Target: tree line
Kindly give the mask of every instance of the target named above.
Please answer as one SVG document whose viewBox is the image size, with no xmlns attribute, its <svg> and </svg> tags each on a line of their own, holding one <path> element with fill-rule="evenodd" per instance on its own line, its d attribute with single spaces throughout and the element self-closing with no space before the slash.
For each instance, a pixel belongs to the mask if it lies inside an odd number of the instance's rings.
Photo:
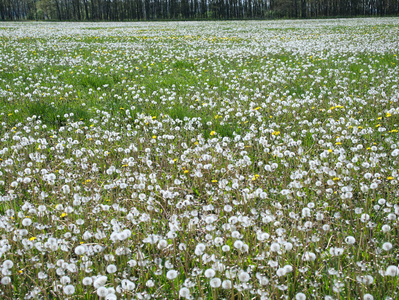
<svg viewBox="0 0 399 300">
<path fill-rule="evenodd" d="M 284 18 L 307 18 L 330 17 L 361 16 L 386 16 L 399 14 L 399 0 L 0 0 L 0 20 L 35 20 L 84 21 L 122 21 L 145 20 L 187 20 L 210 19 L 261 19 Z"/>
</svg>

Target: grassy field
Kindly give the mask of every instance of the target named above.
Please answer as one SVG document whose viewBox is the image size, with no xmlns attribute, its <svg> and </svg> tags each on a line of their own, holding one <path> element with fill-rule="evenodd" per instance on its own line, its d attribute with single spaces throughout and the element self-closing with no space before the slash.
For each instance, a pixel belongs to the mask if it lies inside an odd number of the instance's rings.
<svg viewBox="0 0 399 300">
<path fill-rule="evenodd" d="M 363 299 L 399 299 L 399 127 L 399 19 L 362 19 L 250 22 L 88 23 L 0 23 L 0 298 L 5 299 Z"/>
</svg>

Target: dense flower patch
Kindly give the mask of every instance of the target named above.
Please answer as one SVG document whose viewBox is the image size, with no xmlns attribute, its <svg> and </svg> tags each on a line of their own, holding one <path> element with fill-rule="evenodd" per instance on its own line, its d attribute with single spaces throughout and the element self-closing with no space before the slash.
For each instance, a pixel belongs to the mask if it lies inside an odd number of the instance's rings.
<svg viewBox="0 0 399 300">
<path fill-rule="evenodd" d="M 0 233 L 1 297 L 27 299 L 247 299 L 398 299 L 399 153 L 399 20 L 391 19 L 252 22 L 129 23 L 0 23 Z"/>
</svg>

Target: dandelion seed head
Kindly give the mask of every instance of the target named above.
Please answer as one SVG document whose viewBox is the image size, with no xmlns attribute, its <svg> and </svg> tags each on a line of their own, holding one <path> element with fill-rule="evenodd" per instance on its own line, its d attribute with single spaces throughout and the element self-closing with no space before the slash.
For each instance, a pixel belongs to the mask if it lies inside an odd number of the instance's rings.
<svg viewBox="0 0 399 300">
<path fill-rule="evenodd" d="M 386 271 L 385 274 L 385 275 L 390 276 L 392 277 L 397 276 L 399 275 L 399 268 L 397 266 L 391 265 L 389 266 L 388 266 Z"/>
<path fill-rule="evenodd" d="M 228 245 L 224 245 L 223 247 L 222 245 L 222 250 L 223 252 L 227 252 L 230 251 L 230 246 Z"/>
<path fill-rule="evenodd" d="M 305 294 L 300 292 L 301 293 L 298 293 L 295 295 L 295 299 L 298 300 L 306 300 L 306 296 Z"/>
<path fill-rule="evenodd" d="M 1 280 L 1 284 L 4 285 L 9 285 L 11 282 L 11 278 L 7 276 L 3 277 Z"/>
<path fill-rule="evenodd" d="M 106 269 L 108 273 L 112 274 L 116 272 L 117 270 L 117 269 L 116 265 L 112 264 L 108 265 Z"/>
<path fill-rule="evenodd" d="M 241 282 L 245 283 L 249 281 L 250 279 L 250 277 L 248 273 L 246 272 L 241 272 L 238 274 L 238 278 L 240 281 Z"/>
<path fill-rule="evenodd" d="M 229 280 L 224 280 L 222 283 L 222 288 L 225 289 L 231 289 L 232 287 L 232 282 Z"/>
<path fill-rule="evenodd" d="M 98 289 L 99 287 L 104 286 L 108 279 L 106 276 L 100 276 L 94 280 L 93 285 L 94 287 Z"/>
<path fill-rule="evenodd" d="M 393 246 L 390 242 L 387 242 L 383 244 L 382 247 L 383 250 L 387 251 L 391 250 Z"/>
<path fill-rule="evenodd" d="M 100 297 L 106 297 L 108 294 L 108 289 L 106 287 L 102 286 L 98 288 L 97 291 L 97 295 Z"/>
<path fill-rule="evenodd" d="M 75 292 L 75 287 L 72 285 L 67 285 L 65 286 L 64 286 L 63 290 L 64 294 L 69 295 L 73 295 Z"/>
<path fill-rule="evenodd" d="M 178 272 L 175 270 L 169 270 L 166 274 L 167 279 L 172 280 L 173 280 L 178 276 Z"/>
<path fill-rule="evenodd" d="M 215 276 L 216 272 L 212 269 L 206 269 L 204 275 L 205 273 L 205 277 L 209 278 L 213 278 Z"/>
<path fill-rule="evenodd" d="M 270 247 L 270 249 L 272 252 L 276 252 L 280 250 L 280 244 L 278 243 L 272 243 Z"/>
<path fill-rule="evenodd" d="M 32 224 L 32 220 L 30 218 L 26 218 L 22 220 L 22 225 L 25 226 L 30 226 Z"/>
<path fill-rule="evenodd" d="M 354 237 L 353 236 L 349 236 L 345 238 L 345 242 L 349 245 L 353 245 L 355 242 L 356 241 Z"/>
<path fill-rule="evenodd" d="M 221 286 L 222 282 L 219 278 L 212 278 L 210 281 L 210 286 L 213 288 L 219 288 Z"/>
<path fill-rule="evenodd" d="M 190 296 L 190 290 L 188 288 L 184 287 L 182 287 L 179 291 L 179 293 L 180 297 L 188 299 Z"/>
<path fill-rule="evenodd" d="M 90 285 L 94 282 L 93 281 L 91 277 L 86 277 L 82 279 L 82 284 L 86 286 Z"/>
<path fill-rule="evenodd" d="M 3 267 L 3 268 L 7 269 L 11 269 L 14 265 L 14 263 L 10 260 L 5 260 L 2 265 Z"/>
</svg>

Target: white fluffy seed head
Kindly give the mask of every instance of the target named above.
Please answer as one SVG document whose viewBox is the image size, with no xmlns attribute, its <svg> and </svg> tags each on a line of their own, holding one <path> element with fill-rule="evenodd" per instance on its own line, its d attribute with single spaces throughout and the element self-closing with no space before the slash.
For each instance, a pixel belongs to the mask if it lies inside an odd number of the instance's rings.
<svg viewBox="0 0 399 300">
<path fill-rule="evenodd" d="M 238 279 L 242 282 L 244 282 L 244 283 L 249 281 L 250 277 L 248 273 L 246 272 L 242 272 L 238 275 Z"/>
<path fill-rule="evenodd" d="M 303 260 L 306 261 L 314 261 L 316 259 L 316 255 L 312 252 L 308 252 L 308 251 L 304 253 L 302 257 Z"/>
<path fill-rule="evenodd" d="M 306 295 L 305 294 L 300 292 L 301 293 L 297 293 L 295 297 L 296 300 L 306 300 Z"/>
<path fill-rule="evenodd" d="M 135 283 L 134 283 L 127 279 L 123 279 L 121 282 L 121 286 L 123 290 L 127 290 L 130 291 L 134 289 L 135 287 Z"/>
<path fill-rule="evenodd" d="M 345 238 L 345 242 L 349 245 L 350 245 L 354 244 L 356 240 L 355 239 L 353 236 L 348 236 Z"/>
<path fill-rule="evenodd" d="M 279 268 L 276 272 L 277 276 L 280 277 L 285 275 L 286 274 L 286 270 L 283 268 Z"/>
<path fill-rule="evenodd" d="M 105 300 L 116 300 L 117 298 L 117 296 L 113 293 L 109 293 L 105 298 Z"/>
<path fill-rule="evenodd" d="M 185 298 L 189 298 L 190 296 L 190 290 L 188 288 L 184 287 L 180 289 L 179 292 L 180 297 Z"/>
<path fill-rule="evenodd" d="M 244 245 L 242 241 L 238 240 L 234 242 L 234 246 L 235 248 L 240 250 L 243 246 Z"/>
<path fill-rule="evenodd" d="M 381 229 L 384 233 L 386 233 L 390 231 L 391 229 L 392 228 L 388 225 L 386 224 L 382 226 Z"/>
<path fill-rule="evenodd" d="M 163 239 L 158 242 L 158 247 L 159 249 L 163 249 L 167 247 L 168 246 L 168 242 L 165 240 Z"/>
<path fill-rule="evenodd" d="M 25 226 L 30 226 L 32 224 L 32 220 L 30 218 L 26 218 L 22 220 L 22 225 Z"/>
<path fill-rule="evenodd" d="M 169 270 L 166 275 L 169 280 L 173 280 L 174 279 L 178 276 L 178 272 L 175 270 Z"/>
<path fill-rule="evenodd" d="M 288 242 L 284 244 L 284 247 L 286 251 L 291 251 L 293 248 L 293 244 L 289 242 Z"/>
<path fill-rule="evenodd" d="M 374 300 L 374 297 L 370 294 L 364 294 L 363 299 L 364 300 Z"/>
<path fill-rule="evenodd" d="M 399 268 L 397 266 L 391 265 L 387 268 L 385 275 L 386 274 L 387 276 L 391 276 L 393 277 L 399 275 Z"/>
<path fill-rule="evenodd" d="M 224 280 L 222 283 L 222 288 L 225 289 L 230 289 L 232 288 L 232 284 L 230 280 Z"/>
<path fill-rule="evenodd" d="M 96 289 L 97 287 L 97 289 L 101 287 L 102 286 L 104 286 L 107 281 L 107 277 L 105 276 L 99 276 L 94 282 L 93 284 Z"/>
<path fill-rule="evenodd" d="M 83 285 L 87 286 L 92 284 L 93 282 L 92 278 L 90 277 L 86 277 L 82 279 L 82 281 Z"/>
<path fill-rule="evenodd" d="M 343 254 L 344 250 L 343 248 L 333 247 L 331 249 L 330 247 L 329 253 L 333 256 L 339 256 Z"/>
<path fill-rule="evenodd" d="M 218 288 L 220 287 L 222 282 L 221 281 L 219 278 L 212 278 L 210 281 L 210 286 L 213 288 Z"/>
<path fill-rule="evenodd" d="M 230 246 L 229 245 L 225 245 L 222 247 L 222 251 L 225 252 L 226 252 L 230 251 Z"/>
<path fill-rule="evenodd" d="M 269 281 L 265 276 L 261 276 L 259 279 L 259 281 L 260 285 L 264 286 L 268 284 L 269 282 Z"/>
<path fill-rule="evenodd" d="M 235 238 L 240 238 L 241 235 L 240 234 L 238 231 L 233 231 L 231 234 L 232 237 Z"/>
<path fill-rule="evenodd" d="M 63 276 L 60 278 L 60 282 L 64 285 L 65 285 L 71 282 L 71 279 L 67 276 Z"/>
<path fill-rule="evenodd" d="M 84 254 L 86 252 L 86 248 L 84 246 L 80 245 L 76 247 L 75 250 L 75 254 L 80 256 Z"/>
<path fill-rule="evenodd" d="M 3 277 L 1 280 L 1 284 L 3 285 L 7 285 L 11 283 L 11 278 L 7 276 Z"/>
<path fill-rule="evenodd" d="M 366 275 L 363 280 L 363 281 L 366 285 L 370 285 L 373 284 L 374 280 L 374 278 L 370 275 Z"/>
<path fill-rule="evenodd" d="M 283 267 L 287 274 L 288 273 L 289 273 L 293 271 L 293 267 L 290 265 L 286 265 Z"/>
<path fill-rule="evenodd" d="M 64 294 L 69 295 L 73 295 L 75 292 L 75 287 L 72 285 L 67 285 L 65 286 L 64 286 L 63 290 Z"/>
<path fill-rule="evenodd" d="M 155 286 L 153 285 L 155 285 L 153 280 L 149 280 L 146 282 L 146 286 L 150 288 L 153 287 Z"/>
<path fill-rule="evenodd" d="M 106 287 L 102 286 L 98 288 L 97 291 L 97 295 L 100 297 L 106 297 L 108 294 L 108 289 Z"/>
<path fill-rule="evenodd" d="M 13 263 L 11 260 L 5 260 L 3 263 L 3 268 L 10 269 L 12 268 L 14 264 Z"/>
<path fill-rule="evenodd" d="M 108 273 L 109 273 L 111 274 L 116 272 L 117 270 L 117 269 L 116 265 L 112 264 L 111 264 L 109 265 L 108 265 L 106 269 Z"/>
<path fill-rule="evenodd" d="M 276 252 L 280 250 L 280 244 L 278 243 L 272 243 L 270 247 L 270 249 L 272 252 Z"/>
<path fill-rule="evenodd" d="M 204 274 L 205 274 L 205 277 L 209 278 L 213 278 L 215 275 L 216 274 L 214 270 L 212 269 L 207 269 Z"/>
<path fill-rule="evenodd" d="M 302 209 L 302 216 L 303 218 L 308 217 L 312 216 L 311 215 L 311 210 L 308 208 L 306 207 Z"/>
<path fill-rule="evenodd" d="M 391 250 L 393 246 L 390 242 L 387 242 L 383 244 L 382 247 L 383 250 L 387 251 Z"/>
</svg>

